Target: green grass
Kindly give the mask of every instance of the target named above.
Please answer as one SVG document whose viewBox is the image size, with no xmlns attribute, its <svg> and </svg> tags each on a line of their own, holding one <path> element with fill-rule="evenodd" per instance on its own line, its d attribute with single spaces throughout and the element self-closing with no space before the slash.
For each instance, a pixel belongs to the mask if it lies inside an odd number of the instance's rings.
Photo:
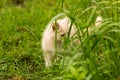
<svg viewBox="0 0 120 80">
<path fill-rule="evenodd" d="M 31 0 L 33 1 L 27 0 L 25 2 L 25 6 L 23 7 L 18 7 L 14 6 L 9 2 L 6 1 L 8 0 L 1 0 L 0 3 L 0 80 L 5 80 L 9 79 L 16 80 L 119 80 L 120 74 L 120 17 L 119 19 L 120 13 L 120 1 L 118 0 L 51 0 Z M 78 37 L 81 42 L 82 43 L 71 47 L 70 52 L 69 50 L 70 55 L 64 54 L 67 52 L 66 51 L 56 54 L 61 58 L 50 68 L 45 68 L 43 57 L 43 52 L 41 48 L 41 43 L 42 33 L 45 28 L 45 27 L 52 17 L 58 14 L 63 12 L 67 12 L 67 14 L 70 18 L 76 25 L 78 29 L 83 34 L 78 34 Z M 97 16 L 102 16 L 104 19 L 103 23 L 97 28 L 93 29 L 93 32 L 89 35 L 88 32 L 89 31 L 83 32 L 83 30 L 88 28 L 89 27 L 94 27 L 94 22 Z M 69 43 L 64 46 L 69 46 Z"/>
</svg>

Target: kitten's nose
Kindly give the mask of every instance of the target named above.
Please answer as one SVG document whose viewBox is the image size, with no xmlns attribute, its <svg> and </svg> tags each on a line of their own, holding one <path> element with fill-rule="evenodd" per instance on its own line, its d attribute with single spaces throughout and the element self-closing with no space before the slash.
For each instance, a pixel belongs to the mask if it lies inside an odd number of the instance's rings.
<svg viewBox="0 0 120 80">
<path fill-rule="evenodd" d="M 61 34 L 61 36 L 65 36 L 65 34 Z"/>
</svg>

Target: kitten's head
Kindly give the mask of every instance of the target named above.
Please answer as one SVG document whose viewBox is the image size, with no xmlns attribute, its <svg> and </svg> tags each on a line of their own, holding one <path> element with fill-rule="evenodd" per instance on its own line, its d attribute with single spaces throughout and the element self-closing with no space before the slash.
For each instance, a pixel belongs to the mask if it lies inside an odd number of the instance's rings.
<svg viewBox="0 0 120 80">
<path fill-rule="evenodd" d="M 57 33 L 57 36 L 58 38 L 65 37 L 68 33 L 70 25 L 71 24 L 69 18 L 63 18 L 65 19 L 60 19 L 55 21 L 52 26 L 52 30 Z"/>
<path fill-rule="evenodd" d="M 57 43 L 59 47 L 62 45 L 63 45 L 65 39 L 67 39 L 70 27 L 71 27 L 70 34 L 69 35 L 70 39 L 71 37 L 75 37 L 75 35 L 77 31 L 77 30 L 74 24 L 71 26 L 71 22 L 69 18 L 67 16 L 66 18 L 60 19 L 55 21 L 52 25 L 52 29 L 54 33 L 55 36 L 57 36 L 56 39 L 57 39 Z"/>
</svg>

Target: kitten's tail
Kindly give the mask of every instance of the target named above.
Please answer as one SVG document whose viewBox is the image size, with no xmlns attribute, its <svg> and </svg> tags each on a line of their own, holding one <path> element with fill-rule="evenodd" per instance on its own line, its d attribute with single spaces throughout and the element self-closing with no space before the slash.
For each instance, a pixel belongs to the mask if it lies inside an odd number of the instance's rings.
<svg viewBox="0 0 120 80">
<path fill-rule="evenodd" d="M 103 20 L 104 19 L 100 16 L 99 15 L 96 19 L 95 24 L 96 27 L 101 25 Z"/>
</svg>

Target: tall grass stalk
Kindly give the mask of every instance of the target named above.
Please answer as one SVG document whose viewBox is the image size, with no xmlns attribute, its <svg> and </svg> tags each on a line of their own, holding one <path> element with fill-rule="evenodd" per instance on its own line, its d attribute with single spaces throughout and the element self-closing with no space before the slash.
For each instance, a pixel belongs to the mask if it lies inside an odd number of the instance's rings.
<svg viewBox="0 0 120 80">
<path fill-rule="evenodd" d="M 74 55 L 70 56 L 71 55 L 67 56 L 64 57 L 65 61 L 64 62 L 70 65 L 65 65 L 67 68 L 67 70 L 64 70 L 63 77 L 63 79 L 72 79 L 79 80 L 88 79 L 89 76 L 89 80 L 98 80 L 96 79 L 103 80 L 111 80 L 116 79 L 118 78 L 120 74 L 119 69 L 119 60 L 120 58 L 119 53 L 119 49 L 120 47 L 114 44 L 119 44 L 119 23 L 120 25 L 118 15 L 119 8 L 118 3 L 119 5 L 119 1 L 96 1 L 96 5 L 91 6 L 85 6 L 87 7 L 80 12 L 78 11 L 77 12 L 74 17 L 75 21 L 71 20 L 76 23 L 77 26 L 80 31 L 77 32 L 79 32 L 90 27 L 93 28 L 93 33 L 92 31 L 89 35 L 88 32 L 88 29 L 86 32 L 82 32 L 78 37 L 82 37 L 81 39 L 81 43 L 83 46 L 74 47 L 73 51 L 69 53 L 75 52 Z M 95 18 L 100 15 L 104 18 L 103 19 L 102 24 L 97 28 L 95 25 L 94 27 Z M 71 12 L 68 14 L 72 16 L 74 12 Z M 76 58 L 73 56 L 80 54 L 82 54 L 77 57 Z M 83 71 L 78 69 L 80 68 L 84 68 Z M 83 35 L 87 33 L 88 35 Z M 70 10 L 73 11 L 77 11 L 75 10 Z M 91 3 L 88 4 L 92 4 L 92 1 Z M 81 4 L 76 4 L 79 5 Z M 78 42 L 77 44 L 79 45 Z M 78 10 L 78 8 L 76 9 Z M 94 28 L 95 26 L 96 28 Z M 67 42 L 69 42 L 68 40 Z M 118 5 L 115 5 L 116 4 Z M 99 12 L 101 13 L 98 13 Z M 69 31 L 70 33 L 70 30 Z"/>
</svg>

